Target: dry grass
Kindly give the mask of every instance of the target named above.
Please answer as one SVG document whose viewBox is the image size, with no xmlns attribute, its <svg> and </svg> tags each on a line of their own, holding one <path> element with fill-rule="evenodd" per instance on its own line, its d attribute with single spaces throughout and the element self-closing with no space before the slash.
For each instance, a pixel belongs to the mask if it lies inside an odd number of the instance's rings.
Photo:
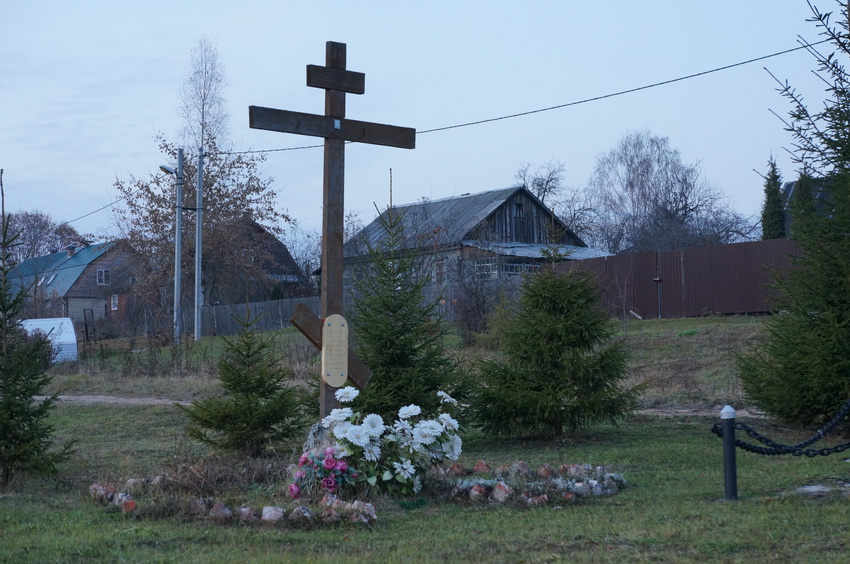
<svg viewBox="0 0 850 564">
<path fill-rule="evenodd" d="M 631 353 L 630 376 L 626 383 L 630 386 L 643 385 L 644 389 L 641 400 L 644 407 L 711 407 L 728 403 L 743 406 L 746 402 L 736 371 L 736 356 L 764 338 L 764 317 L 706 317 L 683 319 L 654 319 L 628 322 L 618 336 L 624 338 Z"/>
<path fill-rule="evenodd" d="M 616 322 L 617 337 L 624 339 L 631 354 L 630 375 L 625 384 L 629 386 L 643 385 L 641 403 L 643 407 L 711 408 L 727 403 L 746 408 L 746 401 L 736 374 L 736 354 L 764 338 L 764 317 L 705 317 L 681 319 L 653 319 Z M 53 368 L 54 377 L 50 391 L 70 395 L 91 394 L 130 397 L 152 397 L 188 401 L 218 394 L 221 390 L 216 370 L 216 362 L 222 350 L 221 338 L 211 338 L 187 343 L 177 352 L 170 348 L 129 351 L 114 343 L 103 349 L 110 352 L 105 355 L 94 355 L 91 360 Z M 293 374 L 293 382 L 303 384 L 314 382 L 319 368 L 319 353 L 301 335 L 292 330 L 285 330 L 274 335 L 275 351 Z M 479 347 L 464 348 L 455 342 L 450 348 L 465 366 L 473 370 L 478 358 L 495 358 L 498 353 Z"/>
<path fill-rule="evenodd" d="M 223 350 L 223 338 L 211 337 L 198 342 L 190 341 L 184 343 L 178 348 L 170 347 L 129 349 L 127 342 L 115 341 L 99 344 L 84 352 L 83 360 L 54 366 L 51 370 L 53 379 L 48 392 L 71 395 L 107 395 L 136 398 L 165 398 L 180 401 L 189 401 L 213 396 L 221 392 L 216 365 Z M 305 383 L 313 380 L 318 372 L 319 355 L 313 346 L 292 329 L 273 334 L 273 352 L 291 372 L 294 383 Z"/>
<path fill-rule="evenodd" d="M 291 454 L 252 460 L 220 455 L 185 438 L 185 414 L 172 406 L 79 406 L 59 404 L 54 415 L 58 440 L 79 439 L 77 456 L 64 465 L 60 482 L 29 480 L 17 490 L 0 495 L 0 562 L 91 562 L 96 561 L 183 562 L 537 562 L 847 562 L 850 551 L 844 485 L 850 481 L 843 457 L 793 458 L 738 454 L 739 502 L 723 502 L 722 443 L 708 431 L 714 419 L 697 415 L 667 419 L 637 413 L 620 426 L 601 425 L 558 440 L 488 440 L 474 433 L 464 436 L 463 466 L 483 460 L 494 466 L 523 460 L 533 466 L 543 463 L 586 463 L 603 465 L 624 475 L 631 485 L 615 496 L 573 505 L 521 510 L 513 506 L 459 505 L 426 498 L 401 501 L 379 497 L 379 523 L 367 528 L 348 525 L 312 528 L 214 523 L 209 517 L 192 514 L 194 500 L 213 497 L 231 507 L 277 505 L 291 509 L 295 502 L 286 498 L 287 466 L 296 459 Z M 741 392 L 734 372 L 735 356 L 744 347 L 763 338 L 763 318 L 702 318 L 698 319 L 631 321 L 620 332 L 632 353 L 631 384 L 646 383 L 643 400 L 647 405 L 702 406 L 740 398 Z M 111 386 L 117 396 L 162 391 L 168 396 L 213 389 L 210 374 L 201 370 L 196 373 L 127 376 L 60 374 L 57 382 L 71 394 L 95 383 Z M 168 475 L 167 487 L 139 493 L 140 510 L 132 518 L 93 503 L 85 493 L 89 483 L 114 481 Z M 315 373 L 315 352 L 297 344 L 286 352 L 300 379 Z M 759 430 L 782 442 L 797 443 L 810 433 L 759 420 Z M 825 483 L 835 491 L 818 499 L 797 494 L 797 487 Z M 478 350 L 463 349 L 457 353 L 474 359 Z"/>
</svg>

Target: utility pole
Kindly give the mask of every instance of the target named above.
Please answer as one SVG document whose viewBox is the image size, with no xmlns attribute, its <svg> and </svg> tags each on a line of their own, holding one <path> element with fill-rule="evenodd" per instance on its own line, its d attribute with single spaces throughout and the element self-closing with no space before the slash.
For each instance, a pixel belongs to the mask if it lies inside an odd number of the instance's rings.
<svg viewBox="0 0 850 564">
<path fill-rule="evenodd" d="M 175 343 L 179 344 L 180 340 L 182 320 L 181 309 L 182 261 L 182 223 L 183 201 L 183 149 L 179 147 L 178 151 L 175 216 L 175 269 L 174 292 L 174 333 Z"/>
<path fill-rule="evenodd" d="M 203 198 L 202 194 L 203 182 L 203 147 L 199 147 L 197 174 L 196 220 L 195 261 L 194 328 L 194 340 L 197 341 L 201 339 L 201 310 L 202 306 L 201 297 L 201 288 L 202 240 L 202 220 Z"/>
<path fill-rule="evenodd" d="M 175 343 L 179 345 L 180 339 L 182 322 L 181 307 L 182 258 L 182 223 L 183 201 L 183 148 L 178 148 L 177 153 L 177 171 L 168 166 L 160 165 L 160 169 L 167 174 L 176 174 L 175 219 L 175 260 L 174 283 L 173 326 Z"/>
</svg>

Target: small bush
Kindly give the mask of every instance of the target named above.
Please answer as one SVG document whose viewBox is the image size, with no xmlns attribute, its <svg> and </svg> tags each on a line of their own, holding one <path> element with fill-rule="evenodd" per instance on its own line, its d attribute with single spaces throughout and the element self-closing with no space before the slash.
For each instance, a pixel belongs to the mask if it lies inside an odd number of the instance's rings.
<svg viewBox="0 0 850 564">
<path fill-rule="evenodd" d="M 598 309 L 594 283 L 587 274 L 580 272 L 561 274 L 549 265 L 525 280 L 522 286 L 518 312 L 504 322 L 496 325 L 506 360 L 483 361 L 481 372 L 482 385 L 472 406 L 485 432 L 494 435 L 514 435 L 531 434 L 558 435 L 566 428 L 572 431 L 602 420 L 615 421 L 635 408 L 637 389 L 623 390 L 620 385 L 627 375 L 627 356 L 622 342 L 611 342 L 612 331 L 608 320 Z"/>
<path fill-rule="evenodd" d="M 279 364 L 272 353 L 272 337 L 263 337 L 251 328 L 258 318 L 251 319 L 246 312 L 240 335 L 235 340 L 225 339 L 225 351 L 218 364 L 219 376 L 226 395 L 191 402 L 191 406 L 180 406 L 190 418 L 188 432 L 192 438 L 222 449 L 240 451 L 252 456 L 262 454 L 271 444 L 291 442 L 306 428 L 301 393 L 296 387 L 286 384 L 291 374 Z"/>
</svg>

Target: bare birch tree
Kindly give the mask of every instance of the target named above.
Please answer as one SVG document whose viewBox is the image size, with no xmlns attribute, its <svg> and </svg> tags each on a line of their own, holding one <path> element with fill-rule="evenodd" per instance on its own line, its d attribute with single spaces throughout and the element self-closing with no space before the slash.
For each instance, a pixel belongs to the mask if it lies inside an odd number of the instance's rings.
<svg viewBox="0 0 850 564">
<path fill-rule="evenodd" d="M 269 247 L 267 233 L 279 237 L 283 235 L 283 226 L 292 222 L 287 213 L 277 210 L 277 196 L 270 178 L 264 178 L 260 171 L 265 155 L 252 153 L 236 153 L 220 148 L 227 143 L 227 115 L 225 109 L 224 89 L 226 82 L 224 66 L 212 41 L 202 37 L 192 51 L 181 94 L 180 116 L 186 121 L 182 133 L 185 142 L 195 144 L 187 152 L 184 164 L 183 225 L 183 301 L 191 299 L 193 289 L 195 241 L 190 234 L 195 232 L 197 215 L 192 207 L 197 197 L 197 156 L 192 149 L 203 148 L 203 248 L 202 285 L 205 304 L 231 304 L 268 298 L 275 284 L 268 277 L 269 272 L 279 266 Z M 145 315 L 157 321 L 162 329 L 170 325 L 172 299 L 167 296 L 174 274 L 174 227 L 175 185 L 174 176 L 158 174 L 116 180 L 115 187 L 123 197 L 124 207 L 115 213 L 120 232 L 135 249 L 144 265 L 134 292 L 145 309 Z M 175 162 L 178 146 L 160 134 L 157 139 L 164 162 Z"/>
<path fill-rule="evenodd" d="M 531 163 L 522 163 L 514 178 L 523 185 L 545 204 L 548 197 L 550 201 L 559 196 L 563 191 L 563 176 L 565 172 L 565 167 L 562 162 L 553 160 L 545 164 L 536 167 Z"/>
<path fill-rule="evenodd" d="M 585 234 L 587 244 L 614 253 L 648 251 L 664 251 L 699 245 L 728 243 L 752 238 L 755 221 L 734 211 L 728 199 L 721 190 L 706 180 L 698 164 L 685 164 L 677 150 L 670 147 L 668 138 L 653 136 L 647 131 L 626 134 L 613 149 L 599 158 L 587 189 L 598 215 L 592 233 Z"/>
<path fill-rule="evenodd" d="M 181 104 L 179 112 L 185 123 L 183 134 L 184 141 L 194 147 L 204 147 L 210 138 L 217 139 L 220 146 L 225 142 L 228 133 L 227 129 L 229 117 L 226 110 L 224 91 L 227 85 L 224 65 L 219 56 L 217 48 L 213 41 L 203 35 L 190 53 L 190 61 L 181 90 Z"/>
</svg>

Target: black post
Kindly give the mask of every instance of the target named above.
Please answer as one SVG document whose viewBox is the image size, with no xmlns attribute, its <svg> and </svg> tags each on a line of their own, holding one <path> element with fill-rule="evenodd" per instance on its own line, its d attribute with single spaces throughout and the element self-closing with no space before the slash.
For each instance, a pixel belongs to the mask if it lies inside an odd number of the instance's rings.
<svg viewBox="0 0 850 564">
<path fill-rule="evenodd" d="M 726 405 L 721 411 L 723 438 L 724 471 L 725 491 L 725 499 L 729 501 L 738 499 L 737 486 L 736 451 L 735 438 L 736 412 L 731 406 Z"/>
</svg>

